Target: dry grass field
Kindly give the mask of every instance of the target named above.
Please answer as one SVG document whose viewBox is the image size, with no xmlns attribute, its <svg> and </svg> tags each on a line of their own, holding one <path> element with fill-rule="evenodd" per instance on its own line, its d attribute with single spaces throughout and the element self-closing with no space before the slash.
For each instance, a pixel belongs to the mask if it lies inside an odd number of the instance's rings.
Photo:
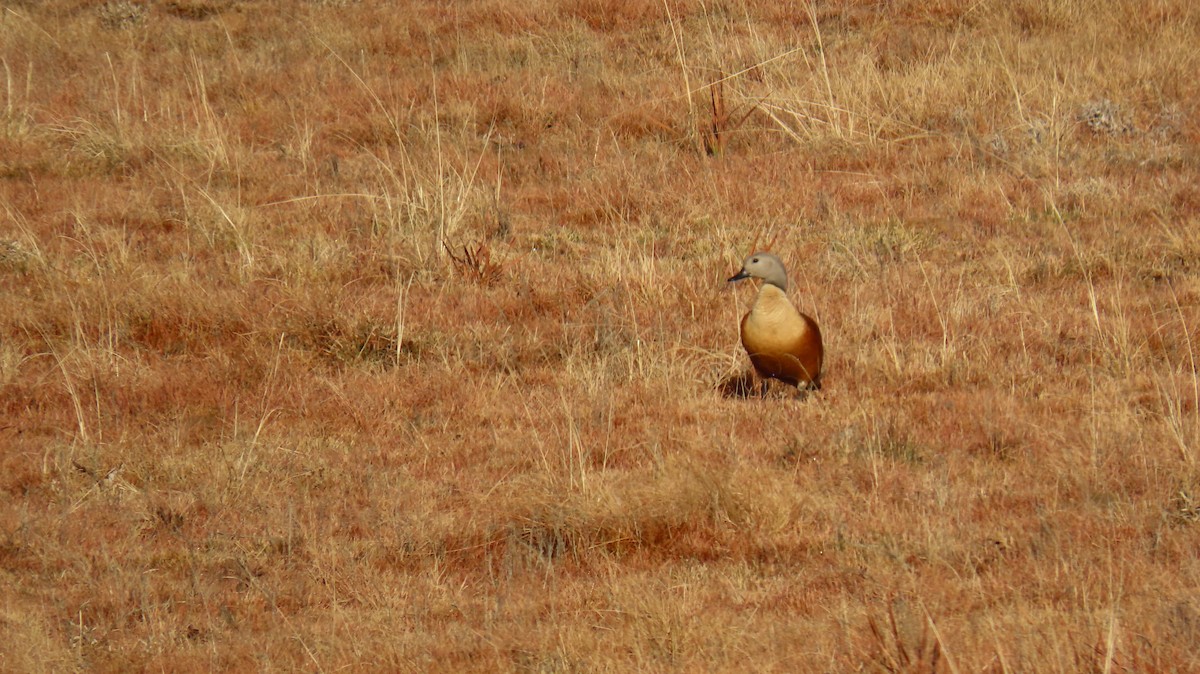
<svg viewBox="0 0 1200 674">
<path fill-rule="evenodd" d="M 0 671 L 238 671 L 1200 672 L 1200 9 L 1191 0 L 533 0 L 515 1 L 12 0 L 0 12 Z M 738 397 L 736 383 L 750 369 L 737 330 L 754 288 L 724 283 L 754 249 L 771 249 L 788 262 L 794 302 L 821 322 L 827 349 L 824 390 L 800 399 L 780 385 L 765 399 Z"/>
</svg>

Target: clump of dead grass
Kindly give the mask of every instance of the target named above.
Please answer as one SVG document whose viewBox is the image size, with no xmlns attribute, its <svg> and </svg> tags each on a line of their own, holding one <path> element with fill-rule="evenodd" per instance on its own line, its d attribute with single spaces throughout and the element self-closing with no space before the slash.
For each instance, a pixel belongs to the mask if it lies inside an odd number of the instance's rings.
<svg viewBox="0 0 1200 674">
<path fill-rule="evenodd" d="M 99 6 L 97 10 L 97 18 L 102 27 L 112 30 L 129 29 L 142 25 L 146 20 L 149 10 L 145 4 L 126 0 L 111 0 Z"/>
</svg>

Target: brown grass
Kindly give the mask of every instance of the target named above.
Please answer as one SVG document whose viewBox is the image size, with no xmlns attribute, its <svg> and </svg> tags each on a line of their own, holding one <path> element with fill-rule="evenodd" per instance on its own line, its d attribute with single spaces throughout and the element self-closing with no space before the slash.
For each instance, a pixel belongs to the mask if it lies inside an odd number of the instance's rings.
<svg viewBox="0 0 1200 674">
<path fill-rule="evenodd" d="M 1187 672 L 1200 670 L 1200 372 L 1200 122 L 1200 13 L 1186 0 L 1087 2 L 622 2 L 75 2 L 9 2 L 0 13 L 0 663 L 4 671 L 568 671 Z M 739 398 L 746 363 L 736 332 L 750 292 L 722 283 L 756 242 L 769 241 L 789 265 L 796 303 L 820 321 L 827 345 L 826 390 L 808 397 Z"/>
</svg>

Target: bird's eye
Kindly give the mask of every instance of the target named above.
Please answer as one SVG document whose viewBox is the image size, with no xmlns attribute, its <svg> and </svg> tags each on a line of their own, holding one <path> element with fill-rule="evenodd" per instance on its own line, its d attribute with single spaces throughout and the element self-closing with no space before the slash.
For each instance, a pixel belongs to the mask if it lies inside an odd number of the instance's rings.
<svg viewBox="0 0 1200 674">
<path fill-rule="evenodd" d="M 752 263 L 758 263 L 759 261 L 759 259 L 757 258 L 753 258 L 752 261 Z"/>
</svg>

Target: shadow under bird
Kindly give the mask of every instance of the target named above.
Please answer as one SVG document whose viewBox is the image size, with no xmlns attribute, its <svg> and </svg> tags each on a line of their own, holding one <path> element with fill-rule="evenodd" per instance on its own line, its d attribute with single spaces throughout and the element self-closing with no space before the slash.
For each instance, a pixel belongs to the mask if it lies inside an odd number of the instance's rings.
<svg viewBox="0 0 1200 674">
<path fill-rule="evenodd" d="M 765 398 L 770 379 L 776 379 L 798 388 L 819 389 L 823 356 L 823 346 L 820 330 L 813 319 L 796 309 L 787 296 L 788 281 L 785 268 L 781 260 L 772 253 L 758 252 L 746 258 L 740 271 L 727 281 L 735 282 L 748 278 L 760 279 L 762 283 L 753 305 L 741 322 L 741 341 L 761 382 L 761 395 Z"/>
</svg>

